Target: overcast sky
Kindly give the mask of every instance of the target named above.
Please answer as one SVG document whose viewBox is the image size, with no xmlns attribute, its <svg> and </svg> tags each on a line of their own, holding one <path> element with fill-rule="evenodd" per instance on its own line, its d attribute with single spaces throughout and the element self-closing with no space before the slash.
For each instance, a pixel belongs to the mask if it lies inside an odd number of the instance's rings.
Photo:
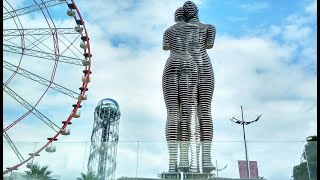
<svg viewBox="0 0 320 180">
<path fill-rule="evenodd" d="M 214 48 L 207 50 L 215 73 L 215 87 L 212 103 L 212 114 L 214 129 L 214 141 L 212 150 L 213 162 L 218 161 L 218 166 L 222 167 L 228 164 L 227 168 L 219 173 L 219 176 L 235 178 L 239 177 L 237 160 L 245 160 L 242 127 L 228 120 L 232 117 L 241 119 L 241 105 L 243 106 L 245 121 L 254 120 L 258 115 L 263 114 L 259 121 L 246 127 L 246 135 L 248 142 L 249 160 L 258 161 L 259 175 L 274 180 L 282 180 L 291 178 L 293 165 L 299 164 L 305 138 L 316 133 L 317 85 L 316 26 L 317 0 L 252 1 L 238 1 L 196 0 L 201 22 L 214 25 L 217 31 Z M 162 50 L 162 40 L 163 32 L 174 23 L 174 11 L 183 4 L 184 0 L 143 0 L 121 1 L 102 0 L 90 1 L 81 0 L 76 2 L 85 22 L 89 34 L 92 53 L 92 74 L 88 94 L 88 100 L 83 102 L 81 110 L 81 118 L 72 120 L 71 136 L 60 136 L 55 144 L 58 152 L 51 154 L 43 151 L 34 161 L 49 165 L 50 170 L 66 179 L 73 179 L 79 176 L 81 172 L 86 172 L 86 166 L 89 155 L 94 108 L 101 99 L 112 98 L 119 103 L 121 114 L 119 129 L 120 138 L 118 148 L 116 177 L 126 176 L 131 177 L 155 177 L 160 173 L 168 170 L 168 156 L 165 140 L 165 133 L 166 110 L 162 90 L 162 74 L 169 52 Z M 7 132 L 25 158 L 35 147 L 39 149 L 54 132 L 36 117 L 32 113 Z M 58 125 L 68 117 L 76 100 L 50 89 L 36 108 Z M 8 86 L 34 106 L 45 90 L 45 87 L 16 74 Z M 54 81 L 79 93 L 83 67 L 60 63 Z M 35 58 L 24 57 L 20 66 L 49 80 L 54 63 Z M 26 112 L 24 108 L 4 92 L 4 128 Z M 57 27 L 75 27 L 74 20 L 66 15 L 67 5 L 59 5 L 49 9 Z M 19 17 L 24 28 L 39 28 L 48 27 L 40 11 Z M 4 167 L 16 165 L 19 161 L 7 143 L 4 143 Z M 19 56 L 5 52 L 4 60 L 15 65 L 19 62 Z M 21 1 L 9 2 L 16 8 L 32 5 L 32 1 Z M 4 21 L 5 28 L 16 28 L 13 20 Z M 4 69 L 4 83 L 9 78 L 11 71 Z M 52 37 L 45 41 L 47 46 L 52 49 Z M 65 48 L 62 42 L 59 42 L 60 52 Z M 80 42 L 78 38 L 74 46 L 79 47 Z M 18 171 L 27 170 L 24 164 Z M 21 39 L 17 39 L 18 46 Z M 71 34 L 68 39 L 74 38 Z"/>
</svg>

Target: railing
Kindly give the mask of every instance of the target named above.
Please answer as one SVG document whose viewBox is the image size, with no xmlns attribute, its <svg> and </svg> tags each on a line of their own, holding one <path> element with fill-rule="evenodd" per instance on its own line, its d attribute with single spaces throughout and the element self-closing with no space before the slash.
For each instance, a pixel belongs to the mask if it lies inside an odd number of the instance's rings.
<svg viewBox="0 0 320 180">
<path fill-rule="evenodd" d="M 249 161 L 257 161 L 258 169 L 258 175 L 271 180 L 289 180 L 293 174 L 293 168 L 301 163 L 304 169 L 308 169 L 307 180 L 309 179 L 309 173 L 312 180 L 316 171 L 316 148 L 316 141 L 311 142 L 301 141 L 247 141 Z M 119 141 L 117 145 L 116 168 L 113 178 L 129 177 L 134 178 L 139 177 L 159 179 L 158 174 L 168 171 L 168 154 L 167 143 L 163 141 L 132 141 L 128 142 L 124 141 Z M 44 151 L 33 159 L 33 163 L 38 163 L 42 166 L 47 165 L 49 170 L 53 171 L 52 175 L 58 176 L 62 179 L 74 179 L 81 177 L 81 173 L 87 173 L 87 165 L 90 153 L 90 142 L 54 142 L 53 146 L 55 146 L 56 151 L 51 153 Z M 214 141 L 212 145 L 212 162 L 214 166 L 218 166 L 218 173 L 215 169 L 212 173 L 216 176 L 228 178 L 239 178 L 239 173 L 238 160 L 245 160 L 244 144 L 243 141 Z M 11 167 L 20 161 L 11 149 L 8 143 L 3 142 L 3 172 L 7 167 Z M 37 146 L 41 146 L 44 142 L 14 142 L 19 151 L 22 155 L 27 157 L 28 153 L 33 153 Z M 14 177 L 23 174 L 29 170 L 25 165 L 5 175 Z M 306 144 L 309 144 L 306 153 L 308 158 L 302 158 Z M 309 163 L 303 163 L 307 159 Z"/>
</svg>

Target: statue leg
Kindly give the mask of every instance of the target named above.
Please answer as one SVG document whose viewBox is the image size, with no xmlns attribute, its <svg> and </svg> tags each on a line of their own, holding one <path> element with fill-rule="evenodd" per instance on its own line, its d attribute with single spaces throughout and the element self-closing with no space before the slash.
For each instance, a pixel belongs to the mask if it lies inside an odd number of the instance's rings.
<svg viewBox="0 0 320 180">
<path fill-rule="evenodd" d="M 200 147 L 197 141 L 199 140 L 197 136 L 197 128 L 195 123 L 191 121 L 190 128 L 191 132 L 190 139 L 190 144 L 191 156 L 190 158 L 191 172 L 200 172 L 199 165 L 199 147 Z"/>
<path fill-rule="evenodd" d="M 178 94 L 178 74 L 176 70 L 178 65 L 180 64 L 172 62 L 174 63 L 168 63 L 168 64 L 165 68 L 163 78 L 163 88 L 164 98 L 167 110 L 167 116 L 166 127 L 165 131 L 169 154 L 169 171 L 172 172 L 176 172 L 177 170 L 177 160 L 178 146 L 177 142 L 178 134 L 178 113 L 179 109 Z"/>
<path fill-rule="evenodd" d="M 202 149 L 202 171 L 206 173 L 208 173 L 214 170 L 215 168 L 212 163 L 211 160 L 211 150 L 213 135 L 213 125 L 211 115 L 211 102 L 214 89 L 214 79 L 213 72 L 211 68 L 207 69 L 203 69 L 203 74 L 208 75 L 204 77 L 200 77 L 199 84 L 198 105 L 200 132 L 200 137 Z"/>
<path fill-rule="evenodd" d="M 191 130 L 191 132 L 195 131 L 193 135 L 190 139 L 191 145 L 191 164 L 190 162 L 191 166 L 192 172 L 200 172 L 199 157 L 200 159 L 200 145 L 201 147 L 200 138 L 200 133 L 199 120 L 197 116 L 196 119 L 194 130 Z M 191 128 L 193 128 L 192 126 L 191 124 Z"/>
<path fill-rule="evenodd" d="M 190 131 L 189 136 L 190 134 L 190 148 L 191 152 L 190 163 L 190 168 L 191 172 L 200 172 L 199 165 L 199 146 L 200 148 L 199 141 L 200 141 L 199 134 L 199 124 L 197 116 L 197 100 L 198 78 L 198 74 L 196 70 L 197 68 L 193 69 L 195 70 L 191 73 L 189 80 L 190 78 L 189 87 L 189 96 L 188 94 L 189 100 L 189 104 Z"/>
<path fill-rule="evenodd" d="M 188 85 L 189 81 L 187 75 L 188 74 L 182 73 L 180 77 L 179 86 L 179 97 L 181 109 L 180 128 L 181 126 L 181 141 L 179 142 L 180 152 L 179 170 L 183 172 L 188 172 L 190 168 L 189 161 L 189 133 L 189 111 L 188 98 L 189 98 Z"/>
</svg>

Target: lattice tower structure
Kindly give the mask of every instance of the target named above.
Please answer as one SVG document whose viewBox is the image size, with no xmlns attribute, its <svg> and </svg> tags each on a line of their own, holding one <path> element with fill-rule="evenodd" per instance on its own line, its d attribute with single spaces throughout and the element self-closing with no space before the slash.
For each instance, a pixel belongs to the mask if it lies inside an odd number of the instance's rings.
<svg viewBox="0 0 320 180">
<path fill-rule="evenodd" d="M 88 172 L 92 172 L 97 175 L 99 180 L 106 180 L 104 179 L 113 180 L 115 177 L 116 163 L 117 147 L 119 136 L 120 109 L 118 104 L 114 99 L 107 98 L 100 101 L 95 109 L 94 114 L 94 120 L 92 133 L 91 140 L 90 154 L 88 162 Z"/>
</svg>

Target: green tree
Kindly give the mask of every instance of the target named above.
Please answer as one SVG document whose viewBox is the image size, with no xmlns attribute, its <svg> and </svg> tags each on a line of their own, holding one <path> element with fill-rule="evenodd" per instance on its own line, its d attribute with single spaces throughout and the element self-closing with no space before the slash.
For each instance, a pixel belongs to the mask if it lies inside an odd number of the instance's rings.
<svg viewBox="0 0 320 180">
<path fill-rule="evenodd" d="M 293 171 L 293 180 L 309 180 L 309 176 L 308 167 L 309 165 L 309 168 L 311 180 L 316 180 L 317 178 L 317 136 L 309 136 L 307 139 L 307 143 L 302 154 L 302 162 L 298 165 L 294 166 Z M 308 160 L 308 164 L 307 162 Z"/>
<path fill-rule="evenodd" d="M 92 172 L 91 171 L 86 174 L 82 173 L 81 172 L 81 177 L 76 179 L 79 180 L 98 180 L 98 176 L 97 176 Z"/>
<path fill-rule="evenodd" d="M 42 180 L 49 180 L 50 178 L 50 176 L 52 173 L 53 172 L 48 170 L 48 166 L 44 166 L 42 167 L 38 164 L 37 163 L 32 165 L 31 164 L 30 171 L 24 171 L 26 172 L 26 176 L 33 179 Z"/>
</svg>

